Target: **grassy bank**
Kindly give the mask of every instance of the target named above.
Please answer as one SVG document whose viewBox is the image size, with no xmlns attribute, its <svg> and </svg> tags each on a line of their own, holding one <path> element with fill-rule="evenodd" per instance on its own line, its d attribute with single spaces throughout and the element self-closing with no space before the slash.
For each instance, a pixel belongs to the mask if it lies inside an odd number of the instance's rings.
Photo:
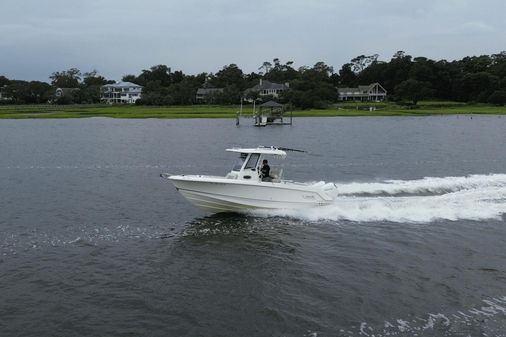
<svg viewBox="0 0 506 337">
<path fill-rule="evenodd" d="M 420 102 L 415 106 L 404 106 L 391 103 L 378 103 L 373 106 L 375 110 L 369 110 L 371 105 L 367 103 L 348 103 L 336 104 L 332 109 L 322 110 L 310 110 L 294 112 L 294 116 L 388 116 L 418 116 L 441 115 L 455 115 L 462 114 L 462 115 L 473 114 L 506 115 L 506 107 L 501 107 L 485 104 L 468 104 L 456 102 L 449 102 L 430 101 L 426 102 Z"/>
<path fill-rule="evenodd" d="M 64 118 L 108 117 L 113 118 L 234 118 L 239 108 L 238 106 L 211 106 L 207 105 L 151 107 L 145 106 L 128 106 L 124 105 L 112 106 L 72 105 L 67 106 L 45 105 L 18 106 L 12 105 L 0 106 L 0 119 Z M 506 108 L 483 104 L 468 104 L 453 102 L 421 102 L 415 107 L 402 106 L 391 103 L 374 103 L 375 110 L 369 110 L 370 104 L 366 103 L 341 103 L 324 110 L 313 109 L 292 112 L 294 117 L 320 117 L 343 116 L 417 116 L 463 114 L 479 114 L 506 115 Z M 245 106 L 244 115 L 251 115 L 252 106 Z"/>
<path fill-rule="evenodd" d="M 110 106 L 76 105 L 61 106 L 51 105 L 34 105 L 30 106 L 0 106 L 0 118 L 11 118 L 16 119 L 29 118 L 76 118 L 99 117 L 124 118 L 230 118 L 236 116 L 237 107 L 231 106 L 203 106 L 199 105 L 191 106 L 171 106 L 157 107 L 139 106 L 117 105 Z"/>
</svg>

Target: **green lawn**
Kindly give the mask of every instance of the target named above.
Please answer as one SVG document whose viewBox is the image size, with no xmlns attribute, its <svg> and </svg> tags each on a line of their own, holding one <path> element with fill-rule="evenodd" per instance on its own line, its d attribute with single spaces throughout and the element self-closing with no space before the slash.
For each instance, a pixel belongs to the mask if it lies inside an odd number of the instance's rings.
<svg viewBox="0 0 506 337">
<path fill-rule="evenodd" d="M 75 118 L 98 117 L 125 118 L 230 118 L 236 116 L 237 107 L 231 106 L 204 106 L 200 105 L 190 106 L 171 106 L 159 107 L 116 105 L 110 106 L 92 106 L 82 105 L 76 106 L 72 105 L 68 106 L 58 106 L 44 105 L 42 106 L 0 106 L 0 118 Z"/>
<path fill-rule="evenodd" d="M 211 106 L 205 105 L 183 106 L 171 106 L 157 107 L 116 105 L 112 106 L 74 105 L 65 106 L 49 105 L 40 105 L 22 106 L 8 105 L 4 106 L 0 105 L 0 119 L 54 118 L 75 118 L 98 117 L 123 118 L 234 118 L 239 108 L 238 106 Z M 461 114 L 506 114 L 506 107 L 500 107 L 484 104 L 467 104 L 455 102 L 427 101 L 429 102 L 419 102 L 416 107 L 406 107 L 390 103 L 374 103 L 376 110 L 369 111 L 369 103 L 342 103 L 336 104 L 330 108 L 323 110 L 312 109 L 292 112 L 294 117 L 319 117 L 342 116 L 415 116 Z M 251 115 L 251 107 L 247 105 L 244 109 L 244 115 Z"/>
<path fill-rule="evenodd" d="M 384 103 L 374 104 L 376 110 L 371 111 L 367 110 L 370 104 L 358 103 L 353 103 L 337 104 L 332 109 L 322 110 L 310 110 L 294 112 L 294 116 L 417 116 L 440 115 L 469 114 L 482 114 L 501 115 L 506 114 L 506 107 L 501 107 L 484 104 L 468 104 L 456 102 L 443 102 L 431 101 L 429 102 L 420 102 L 414 107 L 407 107 L 394 104 Z"/>
</svg>

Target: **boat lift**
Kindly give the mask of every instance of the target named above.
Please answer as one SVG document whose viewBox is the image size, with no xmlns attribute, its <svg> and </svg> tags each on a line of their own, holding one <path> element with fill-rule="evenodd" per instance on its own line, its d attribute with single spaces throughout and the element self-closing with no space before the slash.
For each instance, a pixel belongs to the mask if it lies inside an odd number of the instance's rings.
<svg viewBox="0 0 506 337">
<path fill-rule="evenodd" d="M 256 101 L 253 101 L 253 111 L 252 116 L 254 119 L 254 126 L 259 127 L 263 127 L 269 125 L 292 125 L 293 121 L 293 114 L 291 110 L 289 116 L 289 121 L 286 121 L 285 110 L 285 106 L 281 104 L 274 101 L 269 101 L 259 105 L 259 109 L 260 110 L 256 111 Z M 242 117 L 243 106 L 243 102 L 241 98 L 241 106 L 240 111 L 237 112 L 236 121 L 237 127 L 240 123 L 240 117 Z"/>
</svg>

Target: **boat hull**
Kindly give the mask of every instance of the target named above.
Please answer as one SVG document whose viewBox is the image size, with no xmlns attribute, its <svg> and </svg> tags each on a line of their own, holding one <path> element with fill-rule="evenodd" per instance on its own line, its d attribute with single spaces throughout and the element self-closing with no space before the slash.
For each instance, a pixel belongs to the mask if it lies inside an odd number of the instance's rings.
<svg viewBox="0 0 506 337">
<path fill-rule="evenodd" d="M 169 176 L 168 178 L 185 198 L 196 206 L 212 212 L 242 212 L 254 209 L 286 209 L 318 207 L 327 205 L 333 201 L 336 193 L 335 185 L 327 187 L 327 191 L 321 186 L 294 183 L 290 182 L 262 182 L 226 179 L 221 177 L 197 176 Z"/>
</svg>

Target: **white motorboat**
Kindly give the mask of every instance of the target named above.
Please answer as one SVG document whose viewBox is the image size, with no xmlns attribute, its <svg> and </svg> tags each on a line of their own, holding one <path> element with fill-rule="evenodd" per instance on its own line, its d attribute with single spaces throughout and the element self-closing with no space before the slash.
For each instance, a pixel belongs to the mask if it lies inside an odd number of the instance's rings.
<svg viewBox="0 0 506 337">
<path fill-rule="evenodd" d="M 242 212 L 254 209 L 287 209 L 316 207 L 331 204 L 337 195 L 337 186 L 332 183 L 319 182 L 315 183 L 301 183 L 282 179 L 283 168 L 272 167 L 268 178 L 262 178 L 260 173 L 262 160 L 267 156 L 273 156 L 284 159 L 290 149 L 271 147 L 260 147 L 256 148 L 231 148 L 225 150 L 240 154 L 240 162 L 225 176 L 193 175 L 172 175 L 162 172 L 161 177 L 171 180 L 179 192 L 194 205 L 212 212 Z"/>
</svg>

